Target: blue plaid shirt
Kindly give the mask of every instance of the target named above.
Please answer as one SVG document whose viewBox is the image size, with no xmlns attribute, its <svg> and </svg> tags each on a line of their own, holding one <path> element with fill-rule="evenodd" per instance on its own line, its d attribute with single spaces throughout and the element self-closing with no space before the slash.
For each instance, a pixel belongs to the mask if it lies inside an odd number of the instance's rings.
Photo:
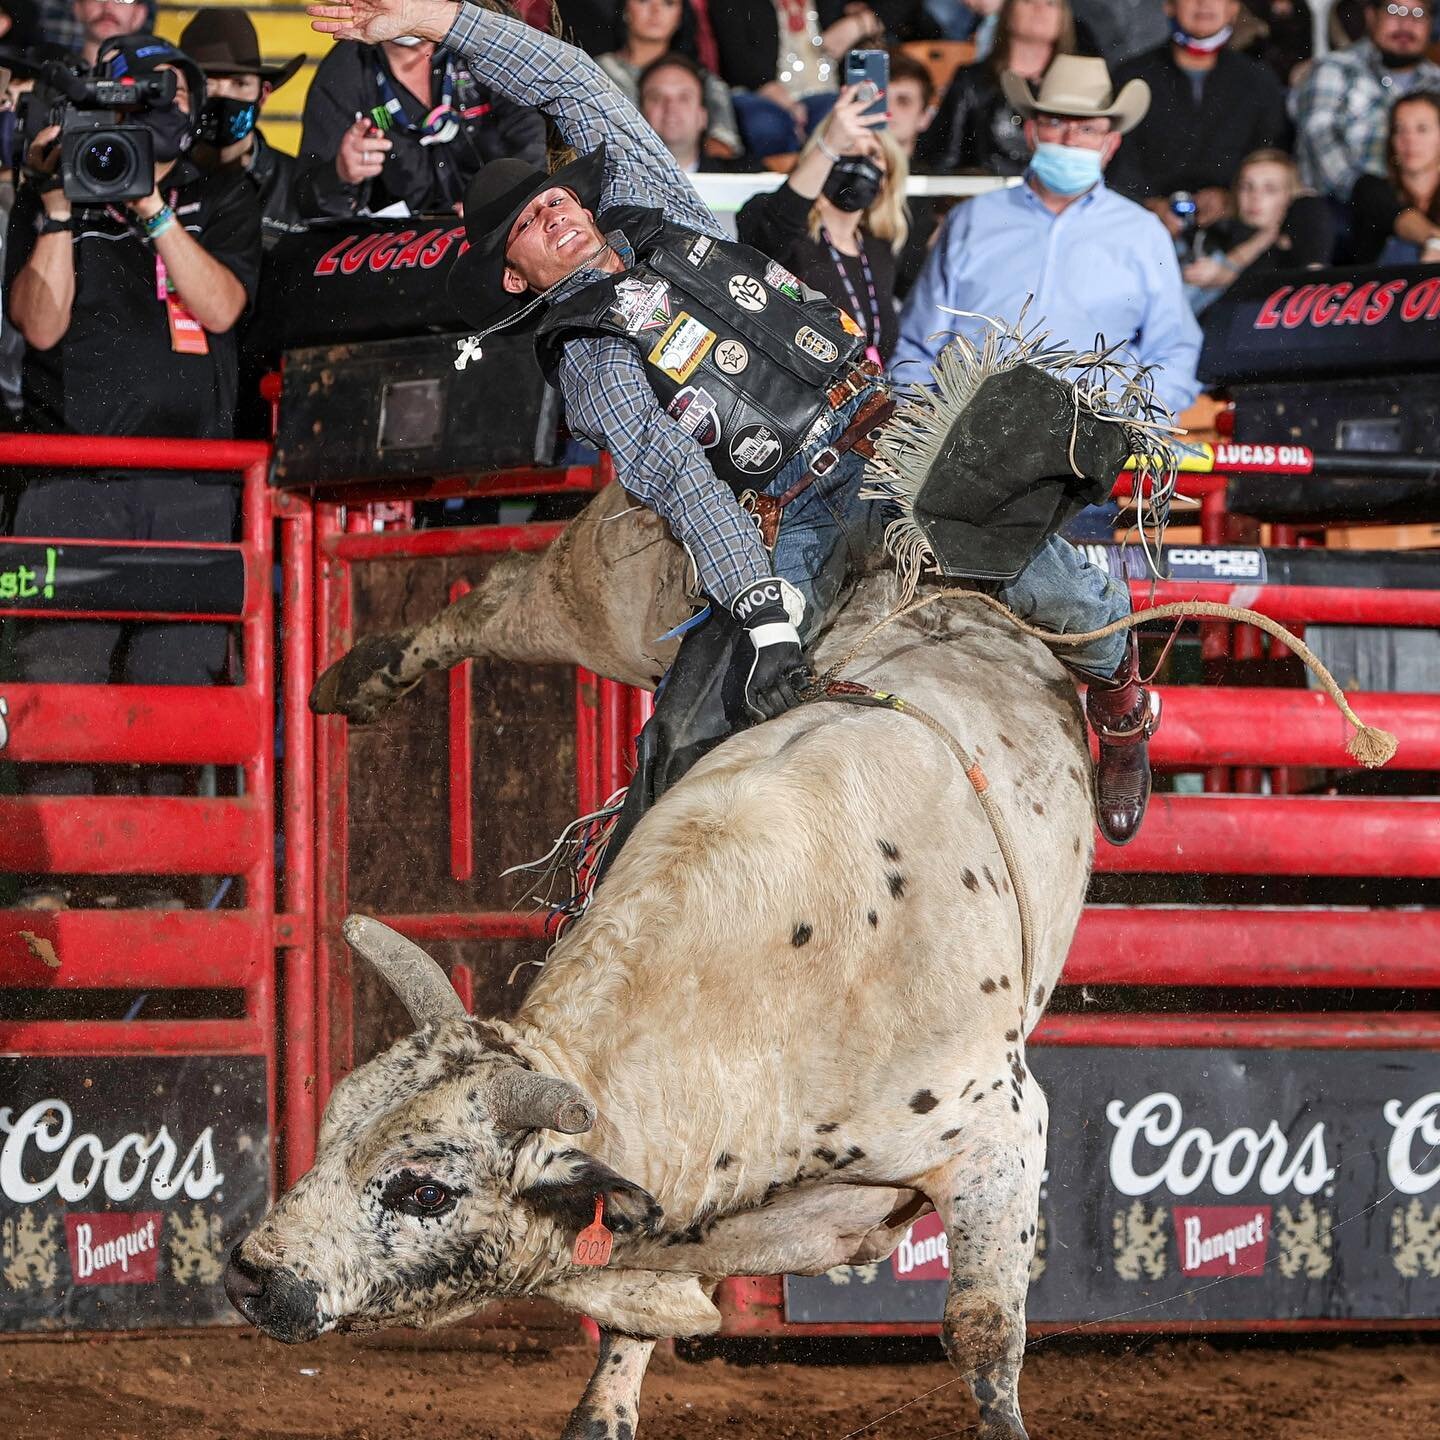
<svg viewBox="0 0 1440 1440">
<path fill-rule="evenodd" d="M 618 480 L 631 495 L 659 514 L 693 556 L 702 590 L 727 606 L 746 586 L 771 573 L 770 561 L 755 528 L 728 487 L 716 477 L 700 445 L 661 410 L 635 347 L 620 338 L 583 336 L 566 342 L 558 376 L 571 431 L 611 451 Z M 519 21 L 463 2 L 443 47 L 462 58 L 476 78 L 496 92 L 550 114 L 564 138 L 582 154 L 607 144 L 607 166 L 600 208 L 629 205 L 660 209 L 669 221 L 721 239 L 726 236 L 667 149 L 632 104 L 619 94 L 599 66 L 581 51 Z"/>
<path fill-rule="evenodd" d="M 1295 152 L 1304 183 L 1339 201 L 1348 201 L 1358 178 L 1365 173 L 1384 175 L 1386 138 L 1390 110 L 1396 100 L 1416 89 L 1440 89 L 1440 67 L 1425 59 L 1408 71 L 1388 71 L 1376 46 L 1367 38 L 1314 61 L 1307 76 L 1292 97 L 1297 133 Z"/>
</svg>

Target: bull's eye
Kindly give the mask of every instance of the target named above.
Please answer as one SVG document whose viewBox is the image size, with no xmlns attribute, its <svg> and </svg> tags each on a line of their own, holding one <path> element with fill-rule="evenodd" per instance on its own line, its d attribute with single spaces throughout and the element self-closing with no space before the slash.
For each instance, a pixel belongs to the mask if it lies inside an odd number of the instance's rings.
<svg viewBox="0 0 1440 1440">
<path fill-rule="evenodd" d="M 381 1201 L 389 1209 L 418 1218 L 433 1218 L 446 1213 L 454 1207 L 458 1199 L 464 1192 L 463 1188 L 444 1183 L 412 1170 L 405 1170 L 391 1177 L 382 1190 Z"/>
</svg>

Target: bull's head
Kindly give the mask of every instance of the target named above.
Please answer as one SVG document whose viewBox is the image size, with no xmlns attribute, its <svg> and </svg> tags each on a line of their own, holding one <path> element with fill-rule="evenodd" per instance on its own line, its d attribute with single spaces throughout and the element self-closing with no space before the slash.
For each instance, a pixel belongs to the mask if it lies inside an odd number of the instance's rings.
<svg viewBox="0 0 1440 1440">
<path fill-rule="evenodd" d="M 660 1212 L 652 1196 L 589 1154 L 546 1135 L 583 1133 L 595 1125 L 595 1107 L 575 1084 L 534 1070 L 494 1025 L 472 1021 L 438 965 L 420 949 L 372 919 L 351 916 L 344 929 L 350 945 L 372 963 L 404 1002 L 417 1031 L 339 1082 L 324 1113 L 315 1166 L 278 1201 L 258 1227 L 232 1252 L 225 1280 L 228 1297 L 248 1320 L 277 1339 L 299 1342 L 348 1324 L 435 1324 L 458 1318 L 492 1298 L 524 1292 L 564 1271 L 569 1240 L 593 1218 L 596 1197 L 604 1196 L 606 1220 L 615 1232 L 655 1228 Z"/>
</svg>

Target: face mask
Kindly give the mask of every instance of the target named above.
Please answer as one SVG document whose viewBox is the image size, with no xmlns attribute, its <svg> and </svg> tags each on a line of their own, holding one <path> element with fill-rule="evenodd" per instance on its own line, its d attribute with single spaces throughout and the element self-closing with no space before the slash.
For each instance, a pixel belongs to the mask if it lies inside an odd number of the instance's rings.
<svg viewBox="0 0 1440 1440">
<path fill-rule="evenodd" d="M 1077 195 L 1088 189 L 1101 179 L 1101 152 L 1049 142 L 1039 142 L 1030 163 L 1030 171 L 1048 190 L 1063 196 Z"/>
<path fill-rule="evenodd" d="M 865 156 L 844 156 L 832 166 L 821 193 L 838 209 L 848 212 L 864 211 L 875 201 L 880 192 L 884 178 L 883 173 L 875 162 Z"/>
<path fill-rule="evenodd" d="M 196 138 L 214 147 L 222 148 L 245 138 L 255 128 L 259 103 L 228 97 L 216 97 L 206 101 L 196 128 Z"/>
<path fill-rule="evenodd" d="M 1213 35 L 1205 37 L 1194 37 L 1183 31 L 1178 24 L 1172 21 L 1171 34 L 1173 43 L 1193 55 L 1202 56 L 1217 52 L 1227 44 L 1233 33 L 1233 26 L 1226 25 Z"/>
<path fill-rule="evenodd" d="M 17 112 L 11 109 L 0 110 L 0 170 L 14 169 L 16 158 L 15 153 L 18 119 Z"/>
<path fill-rule="evenodd" d="M 393 37 L 393 43 L 406 48 L 411 48 L 419 45 L 423 43 L 422 37 L 409 35 Z"/>
<path fill-rule="evenodd" d="M 176 160 L 190 148 L 195 136 L 190 116 L 173 102 L 167 106 L 141 111 L 137 117 L 138 123 L 151 132 L 156 163 L 165 163 Z"/>
</svg>

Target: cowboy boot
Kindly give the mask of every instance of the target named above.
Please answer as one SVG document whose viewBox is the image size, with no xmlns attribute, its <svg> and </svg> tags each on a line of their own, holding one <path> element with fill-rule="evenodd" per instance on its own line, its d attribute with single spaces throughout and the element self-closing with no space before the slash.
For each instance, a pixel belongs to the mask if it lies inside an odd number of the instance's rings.
<svg viewBox="0 0 1440 1440">
<path fill-rule="evenodd" d="M 1138 641 L 1130 635 L 1125 656 L 1114 675 L 1106 681 L 1088 677 L 1086 716 L 1099 741 L 1099 757 L 1095 772 L 1095 795 L 1098 827 L 1108 842 L 1121 847 L 1134 838 L 1143 819 L 1152 785 L 1147 743 L 1160 720 L 1160 698 L 1140 682 Z"/>
</svg>

